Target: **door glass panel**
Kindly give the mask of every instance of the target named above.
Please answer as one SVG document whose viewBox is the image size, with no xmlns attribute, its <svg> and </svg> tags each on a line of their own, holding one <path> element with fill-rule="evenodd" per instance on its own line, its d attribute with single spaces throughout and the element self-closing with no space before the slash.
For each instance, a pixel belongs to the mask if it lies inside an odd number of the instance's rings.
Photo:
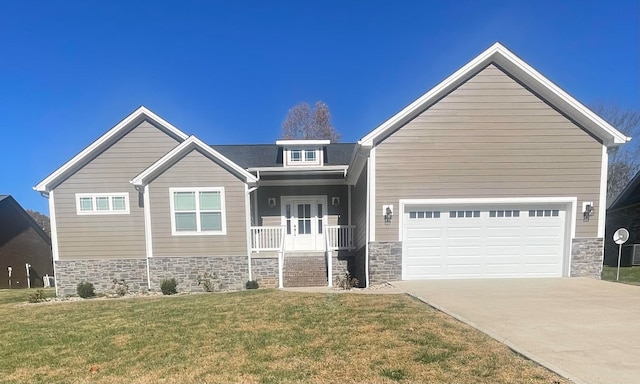
<svg viewBox="0 0 640 384">
<path fill-rule="evenodd" d="M 319 203 L 317 208 L 318 210 L 318 233 L 321 234 L 323 233 L 323 205 Z"/>
<path fill-rule="evenodd" d="M 297 211 L 298 209 L 298 234 L 311 234 L 311 215 L 310 217 L 311 205 L 309 204 L 298 204 Z"/>
<path fill-rule="evenodd" d="M 286 224 L 286 231 L 287 235 L 291 235 L 291 206 L 290 204 L 286 204 L 286 214 L 285 218 Z"/>
</svg>

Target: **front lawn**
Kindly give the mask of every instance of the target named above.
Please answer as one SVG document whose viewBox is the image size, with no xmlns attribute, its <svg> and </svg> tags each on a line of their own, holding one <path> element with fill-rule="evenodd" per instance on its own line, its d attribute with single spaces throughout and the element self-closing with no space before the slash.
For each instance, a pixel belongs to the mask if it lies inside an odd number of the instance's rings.
<svg viewBox="0 0 640 384">
<path fill-rule="evenodd" d="M 17 291 L 26 299 L 27 290 L 0 291 L 0 335 L 0 381 L 18 383 L 361 383 L 562 383 L 567 381 L 515 353 L 487 336 L 405 295 L 308 294 L 271 290 L 262 290 L 223 294 L 198 294 L 173 297 L 155 297 L 34 304 L 16 303 Z"/>
<path fill-rule="evenodd" d="M 640 285 L 640 266 L 634 266 L 630 267 L 620 267 L 620 277 L 619 282 L 636 285 Z M 617 267 L 603 266 L 603 269 L 601 279 L 609 281 L 616 281 Z"/>
</svg>

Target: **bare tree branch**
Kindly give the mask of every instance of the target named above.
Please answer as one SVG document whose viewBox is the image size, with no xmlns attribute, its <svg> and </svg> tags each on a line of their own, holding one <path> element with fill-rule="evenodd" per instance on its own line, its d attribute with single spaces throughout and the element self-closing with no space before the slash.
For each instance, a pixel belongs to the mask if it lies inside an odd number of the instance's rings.
<svg viewBox="0 0 640 384">
<path fill-rule="evenodd" d="M 609 151 L 609 160 L 607 190 L 607 200 L 611 201 L 620 193 L 640 169 L 640 111 L 631 109 L 622 108 L 613 104 L 599 102 L 591 105 L 590 109 L 624 134 L 633 138 L 631 142 Z"/>
<path fill-rule="evenodd" d="M 301 102 L 289 110 L 286 118 L 282 125 L 282 138 L 287 139 L 328 139 L 332 142 L 338 142 L 341 136 L 331 124 L 331 115 L 328 107 L 323 101 L 318 101 L 312 109 L 307 102 Z"/>
</svg>

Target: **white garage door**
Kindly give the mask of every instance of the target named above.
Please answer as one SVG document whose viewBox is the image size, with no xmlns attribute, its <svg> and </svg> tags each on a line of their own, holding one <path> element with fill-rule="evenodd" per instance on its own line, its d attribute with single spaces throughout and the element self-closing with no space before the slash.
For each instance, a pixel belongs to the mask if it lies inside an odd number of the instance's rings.
<svg viewBox="0 0 640 384">
<path fill-rule="evenodd" d="M 431 279 L 525 277 L 562 277 L 566 226 L 565 221 L 566 209 L 564 205 L 547 204 L 543 205 L 491 206 L 405 206 L 403 221 L 403 280 Z"/>
</svg>

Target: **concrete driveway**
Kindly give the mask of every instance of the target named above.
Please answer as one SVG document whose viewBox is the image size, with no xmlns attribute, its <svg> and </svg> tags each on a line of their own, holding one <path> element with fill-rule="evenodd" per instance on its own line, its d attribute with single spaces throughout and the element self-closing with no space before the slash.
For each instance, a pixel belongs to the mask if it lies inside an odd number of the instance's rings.
<svg viewBox="0 0 640 384">
<path fill-rule="evenodd" d="M 432 306 L 480 330 L 525 356 L 580 384 L 640 383 L 640 287 L 583 278 L 557 278 L 553 279 L 440 280 L 395 282 L 392 284 Z"/>
</svg>

